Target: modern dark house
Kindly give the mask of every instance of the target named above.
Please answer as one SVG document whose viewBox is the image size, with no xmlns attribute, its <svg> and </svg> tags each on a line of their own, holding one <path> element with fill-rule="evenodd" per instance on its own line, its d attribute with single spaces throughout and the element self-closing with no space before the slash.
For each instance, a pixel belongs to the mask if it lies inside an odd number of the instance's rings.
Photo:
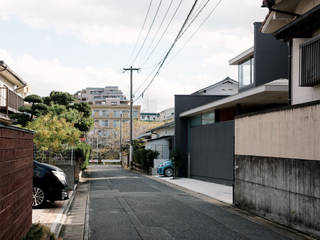
<svg viewBox="0 0 320 240">
<path fill-rule="evenodd" d="M 175 148 L 179 150 L 183 153 L 183 166 L 180 170 L 180 176 L 189 177 L 230 185 L 234 184 L 234 149 L 235 117 L 239 115 L 268 109 L 280 106 L 284 106 L 288 105 L 288 44 L 275 40 L 271 34 L 262 34 L 259 30 L 261 27 L 261 23 L 254 23 L 254 46 L 229 61 L 230 65 L 237 65 L 239 70 L 239 93 L 228 96 L 187 96 L 175 95 Z"/>
</svg>

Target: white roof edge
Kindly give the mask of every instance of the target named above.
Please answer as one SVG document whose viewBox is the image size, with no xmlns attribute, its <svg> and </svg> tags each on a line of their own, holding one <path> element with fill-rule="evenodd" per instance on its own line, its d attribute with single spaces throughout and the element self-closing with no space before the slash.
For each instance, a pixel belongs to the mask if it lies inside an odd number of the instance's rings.
<svg viewBox="0 0 320 240">
<path fill-rule="evenodd" d="M 248 59 L 252 56 L 253 56 L 254 52 L 254 46 L 250 48 L 241 53 L 237 56 L 230 60 L 229 61 L 229 65 L 237 65 L 242 62 Z"/>
<path fill-rule="evenodd" d="M 288 80 L 286 79 L 279 79 L 274 81 L 273 81 L 266 84 L 248 90 L 228 97 L 223 98 L 207 104 L 188 110 L 179 114 L 179 117 L 186 117 L 200 113 L 212 109 L 214 109 L 219 106 L 225 104 L 229 102 L 235 101 L 239 99 L 253 95 L 264 92 L 271 91 L 288 91 Z"/>
</svg>

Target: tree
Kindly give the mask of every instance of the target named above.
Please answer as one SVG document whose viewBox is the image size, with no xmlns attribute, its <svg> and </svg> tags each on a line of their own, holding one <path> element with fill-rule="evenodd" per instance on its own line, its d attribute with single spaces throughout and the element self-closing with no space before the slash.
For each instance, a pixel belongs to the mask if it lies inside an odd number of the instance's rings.
<svg viewBox="0 0 320 240">
<path fill-rule="evenodd" d="M 34 136 L 34 142 L 38 149 L 45 151 L 50 150 L 56 152 L 63 150 L 64 146 L 75 146 L 79 142 L 79 138 L 81 133 L 78 129 L 73 126 L 75 125 L 62 118 L 60 118 L 50 113 L 44 116 L 39 117 L 33 121 L 28 123 L 26 127 L 31 130 L 35 131 Z"/>
<path fill-rule="evenodd" d="M 74 123 L 74 126 L 84 134 L 84 133 L 88 132 L 93 125 L 94 122 L 90 114 L 87 113 L 88 110 L 84 109 L 84 112 L 82 112 L 74 108 L 67 108 L 63 105 L 53 104 L 49 107 L 48 111 L 52 113 L 54 115 L 65 119 L 69 122 Z M 77 109 L 83 110 L 83 109 L 79 108 Z M 89 108 L 90 110 L 90 105 Z M 90 112 L 91 114 L 91 109 Z"/>
<path fill-rule="evenodd" d="M 45 104 L 48 105 L 56 104 L 61 105 L 63 105 L 67 107 L 76 100 L 75 99 L 71 94 L 70 94 L 66 92 L 52 91 L 48 97 L 44 97 L 43 99 Z"/>
<path fill-rule="evenodd" d="M 83 117 L 88 118 L 91 116 L 91 109 L 90 105 L 86 102 L 81 102 L 79 103 L 75 103 L 70 107 L 77 110 L 78 110 L 78 111 L 83 113 Z"/>
<path fill-rule="evenodd" d="M 65 118 L 68 122 L 73 123 L 76 128 L 81 131 L 83 135 L 88 132 L 93 125 L 93 120 L 91 116 L 91 106 L 87 103 L 74 103 L 75 99 L 70 93 L 64 92 L 52 91 L 48 97 L 41 97 L 37 95 L 28 95 L 24 100 L 32 105 L 26 105 L 19 108 L 20 113 L 16 113 L 9 116 L 15 120 L 14 124 L 18 124 L 23 127 L 27 126 L 28 122 L 32 121 L 37 117 L 43 116 L 50 113 L 54 116 L 59 116 L 59 118 Z"/>
<path fill-rule="evenodd" d="M 26 126 L 28 122 L 32 121 L 34 118 L 39 116 L 44 115 L 48 112 L 48 106 L 44 104 L 43 105 L 43 100 L 40 96 L 36 95 L 30 95 L 26 97 L 25 96 L 24 101 L 32 105 L 27 105 L 19 107 L 19 109 L 20 113 L 15 113 L 10 115 L 11 118 L 15 120 L 15 124 L 19 124 L 24 127 Z"/>
</svg>

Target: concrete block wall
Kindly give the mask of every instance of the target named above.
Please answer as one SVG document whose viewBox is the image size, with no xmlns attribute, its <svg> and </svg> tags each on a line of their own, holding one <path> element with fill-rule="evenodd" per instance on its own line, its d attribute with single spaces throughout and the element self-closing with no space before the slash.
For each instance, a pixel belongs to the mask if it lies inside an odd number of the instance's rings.
<svg viewBox="0 0 320 240">
<path fill-rule="evenodd" d="M 299 230 L 320 236 L 320 161 L 268 157 L 252 156 L 244 156 L 236 155 L 235 187 L 234 191 L 235 197 L 235 205 L 243 209 L 245 209 L 272 220 Z"/>
<path fill-rule="evenodd" d="M 16 128 L 12 128 L 0 125 L 0 240 L 11 240 L 22 239 L 32 224 L 32 196 L 33 162 L 33 133 Z"/>
</svg>

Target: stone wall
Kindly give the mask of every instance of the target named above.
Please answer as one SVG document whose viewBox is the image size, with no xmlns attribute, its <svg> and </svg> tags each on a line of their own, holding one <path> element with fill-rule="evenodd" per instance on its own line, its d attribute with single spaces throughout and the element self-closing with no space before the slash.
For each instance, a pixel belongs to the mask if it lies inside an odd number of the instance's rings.
<svg viewBox="0 0 320 240">
<path fill-rule="evenodd" d="M 32 196 L 33 162 L 33 135 L 31 132 L 12 127 L 7 127 L 0 124 L 0 230 L 0 240 L 22 239 L 32 224 Z"/>
</svg>

